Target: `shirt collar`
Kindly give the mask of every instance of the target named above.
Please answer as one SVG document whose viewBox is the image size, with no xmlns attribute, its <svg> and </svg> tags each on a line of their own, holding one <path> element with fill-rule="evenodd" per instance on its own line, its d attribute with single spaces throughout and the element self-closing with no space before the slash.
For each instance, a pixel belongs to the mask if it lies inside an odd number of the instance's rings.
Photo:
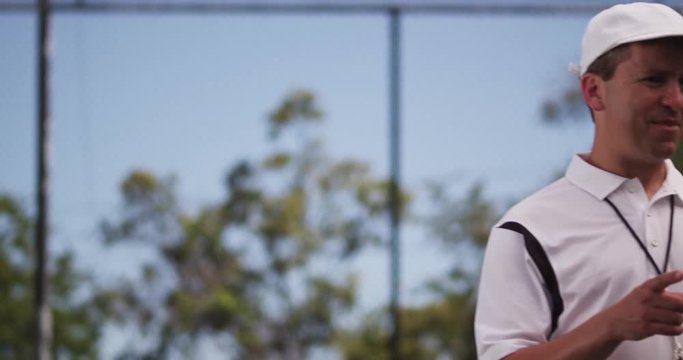
<svg viewBox="0 0 683 360">
<path fill-rule="evenodd" d="M 598 199 L 603 200 L 609 195 L 616 190 L 625 182 L 630 179 L 606 171 L 590 164 L 583 158 L 588 154 L 577 154 L 572 159 L 569 165 L 565 176 L 568 181 L 580 188 L 586 191 Z M 660 191 L 665 191 L 670 194 L 676 194 L 680 201 L 683 201 L 683 195 L 681 192 L 683 189 L 683 175 L 676 169 L 671 160 L 667 159 L 665 162 L 667 170 L 667 175 Z"/>
<path fill-rule="evenodd" d="M 663 190 L 671 194 L 674 194 L 678 197 L 679 201 L 683 201 L 683 176 L 676 168 L 671 160 L 667 159 L 666 161 L 667 171 L 667 176 L 662 186 L 662 190 Z"/>
</svg>

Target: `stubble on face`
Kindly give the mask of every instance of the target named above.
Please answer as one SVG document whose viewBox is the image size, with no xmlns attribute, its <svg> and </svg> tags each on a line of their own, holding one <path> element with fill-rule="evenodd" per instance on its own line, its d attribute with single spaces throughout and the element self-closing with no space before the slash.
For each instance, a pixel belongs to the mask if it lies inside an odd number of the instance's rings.
<svg viewBox="0 0 683 360">
<path fill-rule="evenodd" d="M 629 163 L 645 165 L 661 164 L 664 160 L 672 156 L 681 137 L 681 131 L 683 107 L 683 47 L 680 42 L 667 39 L 630 44 L 631 56 L 617 67 L 614 77 L 604 83 L 605 110 L 604 114 L 604 130 L 596 140 L 607 144 L 606 149 L 612 152 L 611 156 L 613 160 L 623 162 L 622 166 L 628 166 Z"/>
</svg>

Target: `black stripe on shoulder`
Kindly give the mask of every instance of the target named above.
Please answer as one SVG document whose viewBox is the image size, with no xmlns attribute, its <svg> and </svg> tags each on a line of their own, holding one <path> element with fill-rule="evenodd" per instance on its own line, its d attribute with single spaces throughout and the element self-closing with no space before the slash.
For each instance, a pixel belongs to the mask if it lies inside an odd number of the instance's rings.
<svg viewBox="0 0 683 360">
<path fill-rule="evenodd" d="M 516 222 L 506 222 L 498 227 L 513 231 L 523 235 L 527 252 L 534 262 L 539 270 L 544 280 L 551 297 L 551 327 L 548 339 L 556 329 L 559 317 L 564 309 L 564 304 L 559 291 L 559 287 L 555 272 L 543 248 L 537 238 L 522 225 Z"/>
</svg>

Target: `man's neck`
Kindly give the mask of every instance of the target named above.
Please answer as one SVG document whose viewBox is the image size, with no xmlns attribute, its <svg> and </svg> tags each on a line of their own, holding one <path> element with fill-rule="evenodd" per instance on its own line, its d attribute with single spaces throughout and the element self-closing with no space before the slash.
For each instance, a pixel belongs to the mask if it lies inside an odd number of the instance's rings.
<svg viewBox="0 0 683 360">
<path fill-rule="evenodd" d="M 614 159 L 600 156 L 593 151 L 586 156 L 585 160 L 589 163 L 608 172 L 627 178 L 638 178 L 642 185 L 649 200 L 661 187 L 667 176 L 667 169 L 664 161 L 658 162 L 647 162 L 631 161 L 624 159 Z"/>
</svg>

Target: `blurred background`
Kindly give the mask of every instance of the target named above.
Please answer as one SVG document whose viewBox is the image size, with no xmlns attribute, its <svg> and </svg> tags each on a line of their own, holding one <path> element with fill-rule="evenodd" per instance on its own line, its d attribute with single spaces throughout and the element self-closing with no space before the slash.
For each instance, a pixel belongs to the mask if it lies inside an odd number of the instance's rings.
<svg viewBox="0 0 683 360">
<path fill-rule="evenodd" d="M 37 1 L 0 1 L 0 358 L 27 359 L 42 345 L 56 359 L 474 359 L 472 319 L 480 263 L 489 229 L 512 203 L 560 176 L 573 153 L 589 150 L 593 127 L 576 91 L 577 79 L 567 71 L 569 63 L 578 63 L 582 30 L 591 15 L 615 1 L 390 1 L 52 0 L 48 25 L 47 102 L 41 105 L 39 81 L 40 19 Z M 47 222 L 45 268 L 50 326 L 36 327 L 39 294 L 38 193 L 41 106 L 47 115 L 47 199 L 43 215 Z"/>
</svg>

